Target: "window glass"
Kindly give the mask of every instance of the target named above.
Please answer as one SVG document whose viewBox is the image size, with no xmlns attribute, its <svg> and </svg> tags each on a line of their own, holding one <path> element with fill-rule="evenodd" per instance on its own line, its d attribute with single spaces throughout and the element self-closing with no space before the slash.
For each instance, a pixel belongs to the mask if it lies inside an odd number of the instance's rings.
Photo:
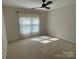
<svg viewBox="0 0 79 59">
<path fill-rule="evenodd" d="M 32 17 L 34 18 L 26 17 L 20 17 L 19 19 L 20 29 L 20 33 L 28 33 L 26 34 L 30 33 L 39 32 L 39 17 Z"/>
</svg>

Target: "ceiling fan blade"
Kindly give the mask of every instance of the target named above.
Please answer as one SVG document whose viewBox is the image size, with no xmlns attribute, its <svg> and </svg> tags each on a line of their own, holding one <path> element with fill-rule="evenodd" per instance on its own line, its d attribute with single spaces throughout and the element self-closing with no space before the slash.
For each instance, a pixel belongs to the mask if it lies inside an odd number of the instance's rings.
<svg viewBox="0 0 79 59">
<path fill-rule="evenodd" d="M 52 1 L 48 1 L 46 4 L 46 6 L 52 4 L 53 2 Z"/>
<path fill-rule="evenodd" d="M 45 7 L 46 9 L 50 9 L 50 7 Z"/>
<path fill-rule="evenodd" d="M 45 7 L 47 5 L 43 4 L 42 3 L 42 7 Z"/>
<path fill-rule="evenodd" d="M 42 2 L 46 2 L 46 0 L 42 0 Z"/>
</svg>

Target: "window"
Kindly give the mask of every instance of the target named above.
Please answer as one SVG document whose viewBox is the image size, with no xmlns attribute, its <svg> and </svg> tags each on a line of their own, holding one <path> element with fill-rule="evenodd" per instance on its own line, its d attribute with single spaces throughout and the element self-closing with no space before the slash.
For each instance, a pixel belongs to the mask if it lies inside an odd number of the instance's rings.
<svg viewBox="0 0 79 59">
<path fill-rule="evenodd" d="M 37 33 L 39 32 L 39 17 L 36 16 L 34 17 L 35 16 L 31 17 L 23 16 L 25 17 L 21 16 L 23 17 L 19 17 L 20 30 L 20 33 L 24 34 Z"/>
<path fill-rule="evenodd" d="M 34 17 L 31 24 L 32 24 L 32 32 L 39 32 L 39 18 L 37 16 L 36 18 Z"/>
</svg>

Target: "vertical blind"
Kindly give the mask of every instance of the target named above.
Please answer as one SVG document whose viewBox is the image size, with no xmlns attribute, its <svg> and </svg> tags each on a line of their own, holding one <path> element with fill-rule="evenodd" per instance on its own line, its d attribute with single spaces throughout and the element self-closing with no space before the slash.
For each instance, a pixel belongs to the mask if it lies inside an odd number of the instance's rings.
<svg viewBox="0 0 79 59">
<path fill-rule="evenodd" d="M 19 13 L 19 20 L 20 30 L 20 34 L 24 37 L 33 36 L 34 35 L 38 35 L 40 30 L 40 19 L 38 14 L 33 14 L 23 13 Z"/>
</svg>

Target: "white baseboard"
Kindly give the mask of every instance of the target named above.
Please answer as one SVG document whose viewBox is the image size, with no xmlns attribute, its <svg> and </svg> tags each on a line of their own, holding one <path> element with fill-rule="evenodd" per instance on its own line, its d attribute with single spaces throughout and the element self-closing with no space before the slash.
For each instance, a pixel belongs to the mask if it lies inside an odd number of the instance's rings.
<svg viewBox="0 0 79 59">
<path fill-rule="evenodd" d="M 61 35 L 56 35 L 56 37 L 63 39 L 70 42 L 75 44 L 76 42 L 72 40 L 68 39 L 70 38 L 59 36 Z"/>
<path fill-rule="evenodd" d="M 15 38 L 10 40 L 7 42 L 12 42 L 20 39 L 21 38 Z"/>
</svg>

